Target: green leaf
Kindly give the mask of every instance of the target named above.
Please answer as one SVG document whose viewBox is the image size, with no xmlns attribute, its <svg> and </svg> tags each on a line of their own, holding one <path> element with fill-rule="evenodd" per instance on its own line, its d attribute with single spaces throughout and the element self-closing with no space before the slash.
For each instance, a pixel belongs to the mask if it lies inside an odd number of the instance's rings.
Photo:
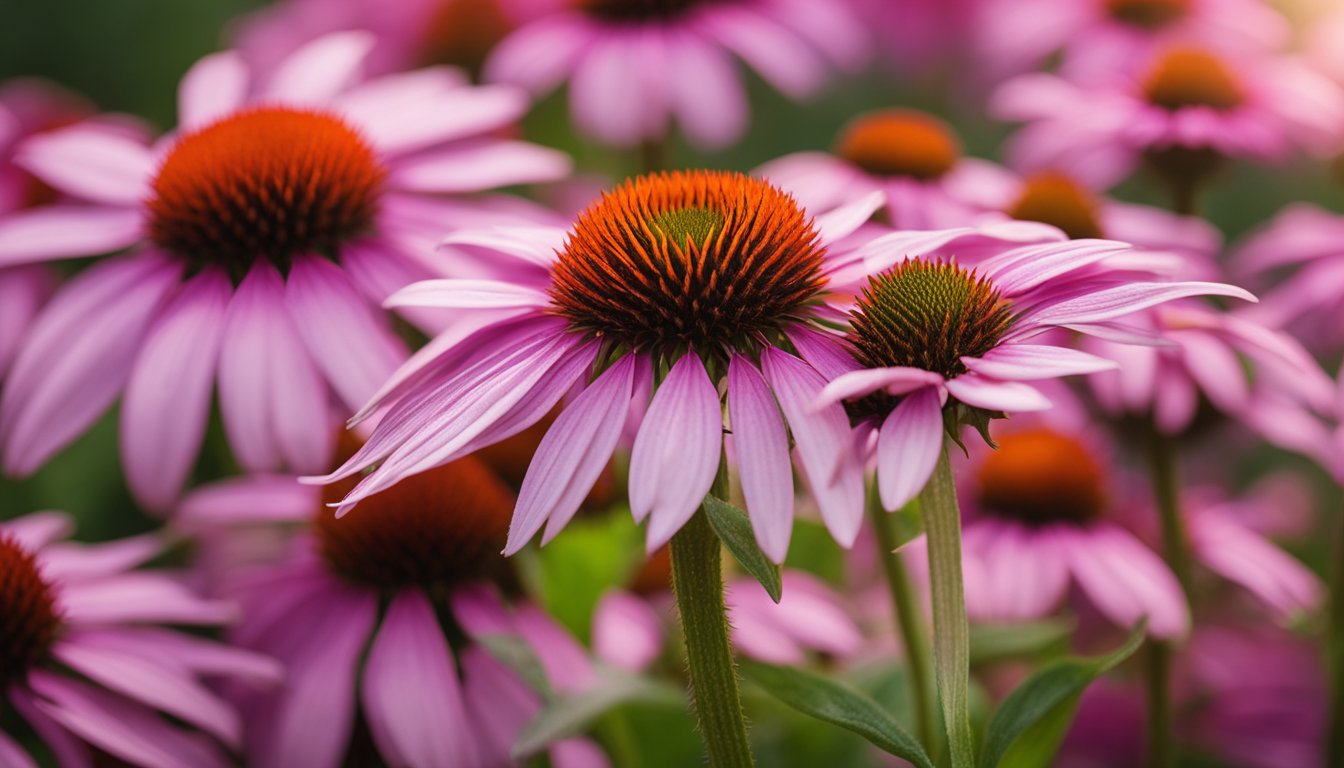
<svg viewBox="0 0 1344 768">
<path fill-rule="evenodd" d="M 668 686 L 655 683 L 645 678 L 613 671 L 603 671 L 595 685 L 581 691 L 558 694 L 545 704 L 535 717 L 524 726 L 512 750 L 514 759 L 523 759 L 541 751 L 554 742 L 586 732 L 595 721 L 617 706 L 634 702 L 661 704 L 672 702 L 684 707 L 684 698 L 681 692 Z"/>
<path fill-rule="evenodd" d="M 1123 661 L 1135 652 L 1143 640 L 1146 622 L 1141 622 L 1122 646 L 1111 654 L 1094 658 L 1068 658 L 1049 664 L 1031 676 L 1006 698 L 990 722 L 979 764 L 980 768 L 1021 768 L 1050 765 L 1067 728 L 1073 717 L 1080 695 L 1090 683 Z"/>
<path fill-rule="evenodd" d="M 898 550 L 925 532 L 924 520 L 919 499 L 915 498 L 900 509 L 890 514 L 888 519 L 889 525 L 894 541 L 894 547 Z"/>
<path fill-rule="evenodd" d="M 866 695 L 833 679 L 795 668 L 773 666 L 744 660 L 741 665 L 744 675 L 783 703 L 813 717 L 850 730 L 862 736 L 880 749 L 909 761 L 920 768 L 933 768 L 932 761 L 915 739 L 909 734 L 879 705 Z"/>
<path fill-rule="evenodd" d="M 983 664 L 1010 658 L 1029 656 L 1056 648 L 1062 648 L 1074 630 L 1075 622 L 1064 619 L 1047 619 L 1039 621 L 1005 624 L 979 624 L 971 626 L 970 637 L 971 664 Z M 1060 649 L 1056 655 L 1062 655 L 1064 651 Z"/>
<path fill-rule="evenodd" d="M 702 506 L 715 532 L 746 571 L 758 580 L 775 603 L 779 602 L 782 596 L 781 568 L 769 560 L 759 548 L 750 522 L 745 511 L 713 496 L 706 496 Z"/>
</svg>

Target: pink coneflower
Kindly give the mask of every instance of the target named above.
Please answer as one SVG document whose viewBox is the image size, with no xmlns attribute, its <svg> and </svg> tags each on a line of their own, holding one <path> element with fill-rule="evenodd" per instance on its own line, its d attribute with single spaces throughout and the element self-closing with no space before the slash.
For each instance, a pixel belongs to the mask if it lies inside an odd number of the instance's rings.
<svg viewBox="0 0 1344 768">
<path fill-rule="evenodd" d="M 826 211 L 880 190 L 886 197 L 886 223 L 897 230 L 930 230 L 970 225 L 980 210 L 971 198 L 981 193 L 982 180 L 996 181 L 999 174 L 991 162 L 963 156 L 960 141 L 949 124 L 930 114 L 910 109 L 886 109 L 862 115 L 850 122 L 837 139 L 833 154 L 816 151 L 795 153 L 767 163 L 754 172 L 794 195 L 807 210 Z"/>
<path fill-rule="evenodd" d="M 1171 44 L 1194 44 L 1232 52 L 1253 50 L 1269 52 L 1280 49 L 1292 33 L 1285 19 L 1260 0 L 1026 0 L 987 0 L 977 10 L 974 25 L 975 46 L 986 75 L 999 78 L 1037 68 L 1049 55 L 1062 50 L 1061 70 L 1069 77 L 1096 78 L 1129 68 Z"/>
<path fill-rule="evenodd" d="M 397 288 L 434 272 L 418 253 L 453 222 L 489 220 L 501 203 L 446 195 L 559 176 L 568 170 L 567 158 L 551 150 L 491 135 L 526 109 L 522 94 L 506 87 L 471 88 L 453 70 L 428 70 L 360 82 L 357 71 L 372 41 L 363 34 L 342 34 L 321 39 L 296 52 L 263 82 L 253 82 L 233 51 L 206 57 L 187 74 L 180 89 L 180 131 L 154 148 L 85 123 L 29 141 L 20 150 L 20 163 L 53 187 L 83 202 L 44 207 L 0 223 L 0 265 L 132 250 L 91 266 L 68 283 L 39 318 L 14 363 L 0 408 L 0 440 L 8 473 L 29 474 L 80 433 L 122 392 L 121 445 L 128 482 L 138 500 L 162 510 L 174 500 L 199 451 L 216 377 L 224 427 L 240 464 L 251 472 L 286 467 L 311 473 L 328 465 L 334 417 L 361 404 L 406 355 L 376 304 Z"/>
<path fill-rule="evenodd" d="M 238 701 L 247 718 L 247 753 L 253 766 L 337 766 L 369 739 L 388 765 L 496 766 L 512 764 L 511 749 L 522 728 L 540 709 L 541 696 L 474 641 L 483 634 L 506 634 L 523 638 L 539 659 L 556 690 L 576 690 L 596 683 L 595 673 L 581 647 L 537 607 L 524 603 L 509 607 L 501 598 L 499 585 L 512 590 L 516 579 L 499 553 L 514 498 L 509 488 L 475 457 L 466 457 L 405 481 L 367 500 L 355 513 L 338 520 L 323 504 L 323 489 L 262 477 L 233 481 L 187 497 L 175 520 L 204 539 L 227 538 L 260 522 L 306 525 L 280 560 L 235 572 L 225 590 L 237 596 L 244 612 L 232 639 L 282 660 L 288 669 L 287 685 L 282 690 L 250 692 Z M 566 765 L 607 765 L 593 743 L 579 739 L 554 744 L 552 756 Z"/>
<path fill-rule="evenodd" d="M 1298 399 L 1287 397 L 1281 389 L 1262 391 L 1242 418 L 1259 435 L 1275 445 L 1297 452 L 1314 460 L 1338 483 L 1344 484 L 1344 366 L 1339 373 L 1333 402 L 1326 408 L 1312 408 Z"/>
<path fill-rule="evenodd" d="M 149 535 L 91 546 L 61 541 L 72 526 L 66 515 L 45 511 L 0 524 L 0 690 L 10 706 L 63 766 L 90 765 L 91 748 L 136 765 L 158 768 L 185 766 L 224 766 L 232 764 L 217 744 L 238 748 L 242 741 L 242 721 L 236 712 L 204 684 L 203 678 L 229 677 L 276 683 L 281 669 L 269 659 L 158 625 L 212 626 L 234 619 L 236 611 L 230 604 L 198 598 L 170 574 L 134 569 L 161 552 L 160 542 Z M 36 765 L 8 727 L 0 733 L 0 764 L 17 768 Z M 160 714 L 174 718 L 185 727 L 172 724 Z"/>
<path fill-rule="evenodd" d="M 617 187 L 579 215 L 570 231 L 508 229 L 454 236 L 452 241 L 492 249 L 497 264 L 519 264 L 517 280 L 450 279 L 415 284 L 388 303 L 490 310 L 486 325 L 459 344 L 452 334 L 439 337 L 392 378 L 362 414 L 390 405 L 364 449 L 323 482 L 349 477 L 377 464 L 344 501 L 344 509 L 404 478 L 513 435 L 536 422 L 568 393 L 575 394 L 543 438 L 522 486 L 505 553 L 516 553 L 546 524 L 545 542 L 563 528 L 615 450 L 632 403 L 653 395 L 634 438 L 629 471 L 630 509 L 637 521 L 648 520 L 649 549 L 665 544 L 699 508 L 719 470 L 724 423 L 719 384 L 726 381 L 727 406 L 744 495 L 759 543 L 768 556 L 782 562 L 791 534 L 794 497 L 788 434 L 795 438 L 799 463 L 835 539 L 848 547 L 862 522 L 863 480 L 857 467 L 836 472 L 835 458 L 850 446 L 849 424 L 841 407 L 811 407 L 825 382 L 821 374 L 785 347 L 827 343 L 815 328 L 834 312 L 822 306 L 834 266 L 824 245 L 851 232 L 881 203 L 872 197 L 812 221 L 783 191 L 740 174 L 692 170 L 641 177 Z"/>
<path fill-rule="evenodd" d="M 1005 83 L 996 93 L 990 108 L 999 118 L 1030 123 L 1009 141 L 1008 155 L 1012 165 L 1030 170 L 1063 169 L 1103 188 L 1123 179 L 1143 160 L 1172 182 L 1195 183 L 1211 172 L 1222 158 L 1249 158 L 1263 163 L 1283 160 L 1297 146 L 1317 153 L 1336 150 L 1344 121 L 1344 94 L 1326 78 L 1291 59 L 1219 54 L 1199 46 L 1167 48 L 1138 70 L 1097 83 L 1085 83 L 1045 74 L 1026 75 Z"/>
<path fill-rule="evenodd" d="M 664 138 L 673 117 L 689 141 L 707 148 L 721 147 L 739 138 L 747 126 L 748 99 L 732 58 L 737 56 L 775 87 L 792 98 L 803 98 L 817 91 L 832 65 L 853 71 L 865 61 L 870 41 L 845 0 L 823 3 L 792 0 L 581 0 L 525 25 L 502 42 L 484 65 L 487 80 L 519 84 L 540 95 L 569 80 L 569 109 L 575 125 L 584 132 L 617 147 Z"/>
<path fill-rule="evenodd" d="M 1006 414 L 1047 409 L 1051 402 L 1028 382 L 1113 369 L 1117 364 L 1103 357 L 1048 343 L 1031 343 L 1033 338 L 1057 327 L 1110 338 L 1133 338 L 1117 320 L 1162 303 L 1195 294 L 1227 295 L 1254 301 L 1249 293 L 1229 285 L 1199 282 L 1137 282 L 1119 268 L 1127 245 L 1105 240 L 1075 240 L 981 251 L 973 269 L 951 260 L 911 258 L 889 248 L 884 261 L 868 260 L 877 273 L 864 289 L 853 310 L 846 339 L 854 360 L 829 367 L 833 376 L 818 404 L 845 402 L 862 433 L 875 436 L 878 485 L 883 506 L 892 511 L 915 497 L 931 476 L 943 444 L 946 412 L 956 422 L 978 423 Z M 922 238 L 930 250 L 956 239 L 931 233 Z"/>
</svg>

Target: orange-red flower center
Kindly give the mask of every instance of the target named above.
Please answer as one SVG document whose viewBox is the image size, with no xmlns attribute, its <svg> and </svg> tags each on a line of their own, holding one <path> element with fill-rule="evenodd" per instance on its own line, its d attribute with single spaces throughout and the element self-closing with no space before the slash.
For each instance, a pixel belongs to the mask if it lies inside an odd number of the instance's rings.
<svg viewBox="0 0 1344 768">
<path fill-rule="evenodd" d="M 1027 179 L 1017 200 L 1008 208 L 1007 213 L 1015 219 L 1040 222 L 1052 225 L 1062 230 L 1072 239 L 1087 238 L 1099 238 L 1104 236 L 1098 218 L 1097 201 L 1090 193 L 1065 174 L 1053 172 L 1044 172 L 1032 176 Z"/>
<path fill-rule="evenodd" d="M 1241 84 L 1223 60 L 1207 52 L 1192 48 L 1183 48 L 1170 51 L 1163 55 L 1150 70 L 1144 81 L 1144 92 L 1151 103 L 1169 110 L 1201 106 L 1219 110 L 1231 110 L 1241 105 L 1245 97 Z"/>
<path fill-rule="evenodd" d="M 46 658 L 59 630 L 61 622 L 50 586 L 41 576 L 34 556 L 10 535 L 0 533 L 0 691 L 10 683 L 21 680 L 29 669 Z"/>
<path fill-rule="evenodd" d="M 356 584 L 389 590 L 412 586 L 434 589 L 501 575 L 506 562 L 501 554 L 514 504 L 514 494 L 480 461 L 471 456 L 407 478 L 389 489 L 368 498 L 342 518 L 336 518 L 332 509 L 324 507 L 315 520 L 315 531 L 321 556 L 333 572 Z M 338 502 L 354 483 L 350 481 L 325 487 L 324 502 Z"/>
<path fill-rule="evenodd" d="M 1190 0 L 1105 0 L 1106 10 L 1113 19 L 1146 30 L 1156 30 L 1186 16 L 1190 10 Z"/>
<path fill-rule="evenodd" d="M 685 171 L 638 177 L 610 191 L 579 215 L 553 268 L 553 311 L 569 320 L 574 328 L 619 344 L 657 354 L 691 347 L 706 353 L 747 345 L 758 334 L 771 334 L 795 318 L 823 287 L 823 249 L 814 226 L 790 196 L 763 181 L 728 171 Z"/>
<path fill-rule="evenodd" d="M 975 474 L 979 505 L 989 513 L 1032 525 L 1044 525 L 1059 522 L 1085 522 L 1100 516 L 1106 501 L 1103 468 L 1084 445 L 1076 439 L 1046 428 L 1034 428 L 1011 433 L 998 439 L 998 449 L 987 456 Z"/>
<path fill-rule="evenodd" d="M 324 112 L 276 107 L 259 107 L 240 111 L 181 137 L 169 152 L 153 182 L 149 210 L 149 237 L 163 248 L 193 262 L 221 264 L 238 273 L 258 258 L 269 258 L 284 270 L 295 255 L 312 251 L 333 256 L 340 243 L 372 227 L 386 171 L 368 143 L 341 118 Z"/>
<path fill-rule="evenodd" d="M 961 155 L 960 142 L 946 123 L 931 115 L 914 110 L 888 109 L 863 115 L 851 122 L 840 135 L 836 145 L 836 154 L 869 173 L 882 176 L 904 176 L 927 180 L 939 178 L 954 167 Z"/>
</svg>

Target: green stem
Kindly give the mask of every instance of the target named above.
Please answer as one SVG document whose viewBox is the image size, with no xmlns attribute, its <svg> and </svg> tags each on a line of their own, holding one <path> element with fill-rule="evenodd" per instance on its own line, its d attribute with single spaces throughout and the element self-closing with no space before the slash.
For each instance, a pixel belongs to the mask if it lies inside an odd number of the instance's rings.
<svg viewBox="0 0 1344 768">
<path fill-rule="evenodd" d="M 686 644 L 693 707 L 712 768 L 746 768 L 755 765 L 749 744 L 729 635 L 721 567 L 721 544 L 702 509 L 698 511 L 671 539 L 673 584 Z M 710 494 L 720 498 L 727 497 L 726 478 L 722 468 Z"/>
<path fill-rule="evenodd" d="M 1344 516 L 1338 520 L 1338 526 L 1330 568 L 1329 601 L 1329 626 L 1327 635 L 1330 693 L 1328 718 L 1325 729 L 1324 765 L 1328 768 L 1344 765 Z"/>
<path fill-rule="evenodd" d="M 1190 595 L 1190 555 L 1179 500 L 1178 457 L 1174 441 L 1153 428 L 1150 434 L 1148 450 L 1150 477 L 1159 516 L 1164 558 L 1179 582 L 1185 597 Z M 1147 716 L 1147 733 L 1148 764 L 1160 768 L 1176 765 L 1176 757 L 1170 684 L 1173 649 L 1166 641 L 1156 641 L 1151 644 L 1148 655 Z"/>
<path fill-rule="evenodd" d="M 933 619 L 933 652 L 936 678 L 948 741 L 952 768 L 970 768 L 973 764 L 973 739 L 969 716 L 969 628 L 965 605 L 961 556 L 960 514 L 947 449 L 944 444 L 933 476 L 919 496 L 926 530 Z"/>
<path fill-rule="evenodd" d="M 932 665 L 927 631 L 914 589 L 900 554 L 896 552 L 897 544 L 891 528 L 890 516 L 882 508 L 875 491 L 869 497 L 868 509 L 875 532 L 879 560 L 882 564 L 892 600 L 897 630 L 904 646 L 921 743 L 931 753 L 937 753 L 937 699 L 932 677 Z"/>
</svg>

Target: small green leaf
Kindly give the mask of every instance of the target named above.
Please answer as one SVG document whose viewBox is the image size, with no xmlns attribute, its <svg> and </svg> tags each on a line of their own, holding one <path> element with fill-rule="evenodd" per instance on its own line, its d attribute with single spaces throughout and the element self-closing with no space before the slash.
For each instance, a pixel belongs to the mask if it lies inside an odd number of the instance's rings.
<svg viewBox="0 0 1344 768">
<path fill-rule="evenodd" d="M 971 664 L 983 664 L 1010 658 L 1029 656 L 1056 648 L 1062 648 L 1075 627 L 1074 622 L 1066 619 L 1046 619 L 1041 621 L 1006 624 L 979 624 L 971 626 L 970 637 Z M 1057 655 L 1062 655 L 1065 650 L 1059 650 Z"/>
<path fill-rule="evenodd" d="M 611 671 L 603 671 L 597 684 L 581 691 L 559 694 L 545 704 L 535 717 L 524 726 L 512 750 L 514 759 L 524 759 L 541 751 L 554 742 L 583 733 L 598 719 L 613 708 L 627 703 L 638 702 L 658 704 L 673 702 L 684 707 L 684 699 L 680 691 L 637 676 Z"/>
<path fill-rule="evenodd" d="M 545 700 L 552 698 L 550 684 L 540 660 L 530 645 L 520 637 L 514 635 L 496 634 L 485 634 L 475 638 L 476 642 L 483 647 L 493 657 L 519 675 L 528 686 Z"/>
<path fill-rule="evenodd" d="M 750 522 L 745 511 L 713 496 L 706 496 L 702 506 L 715 532 L 746 571 L 758 580 L 774 602 L 778 603 L 782 596 L 781 568 L 769 560 L 759 548 Z"/>
<path fill-rule="evenodd" d="M 872 699 L 851 687 L 832 679 L 794 668 L 773 666 L 744 660 L 740 663 L 744 675 L 783 703 L 813 717 L 853 731 L 884 751 L 902 758 L 922 768 L 933 768 L 932 761 L 915 739 Z"/>
<path fill-rule="evenodd" d="M 1124 644 L 1109 655 L 1093 658 L 1068 658 L 1049 664 L 1031 676 L 1006 698 L 990 722 L 979 764 L 980 768 L 1049 766 L 1075 712 L 1079 698 L 1089 684 L 1133 654 L 1142 643 L 1146 622 L 1141 622 Z"/>
<path fill-rule="evenodd" d="M 900 509 L 890 514 L 888 519 L 889 525 L 894 541 L 894 545 L 897 550 L 925 533 L 924 520 L 919 500 L 915 498 Z"/>
</svg>

